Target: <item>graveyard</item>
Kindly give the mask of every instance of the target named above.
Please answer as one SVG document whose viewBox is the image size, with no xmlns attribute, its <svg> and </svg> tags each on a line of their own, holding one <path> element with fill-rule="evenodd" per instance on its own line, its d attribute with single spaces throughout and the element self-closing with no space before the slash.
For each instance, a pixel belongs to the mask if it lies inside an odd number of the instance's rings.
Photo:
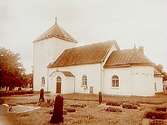
<svg viewBox="0 0 167 125">
<path fill-rule="evenodd" d="M 64 97 L 63 111 L 64 123 L 60 123 L 63 125 L 105 125 L 142 125 L 147 125 L 148 121 L 153 121 L 161 124 L 161 122 L 166 122 L 167 116 L 166 110 L 167 104 L 167 96 L 163 94 L 157 94 L 156 96 L 150 97 L 125 96 L 112 96 L 102 95 L 102 104 L 99 104 L 99 99 L 98 95 L 90 94 L 79 94 L 75 93 L 77 94 L 72 94 L 60 95 Z M 44 103 L 43 101 L 39 103 L 40 93 L 34 94 L 20 95 L 1 97 L 1 103 L 3 100 L 3 105 L 1 104 L 0 122 L 8 122 L 9 125 L 51 125 L 54 123 L 50 123 L 51 118 L 53 114 L 54 104 L 54 100 L 55 96 L 45 92 L 44 99 Z M 8 106 L 11 107 L 10 111 L 4 109 Z"/>
</svg>

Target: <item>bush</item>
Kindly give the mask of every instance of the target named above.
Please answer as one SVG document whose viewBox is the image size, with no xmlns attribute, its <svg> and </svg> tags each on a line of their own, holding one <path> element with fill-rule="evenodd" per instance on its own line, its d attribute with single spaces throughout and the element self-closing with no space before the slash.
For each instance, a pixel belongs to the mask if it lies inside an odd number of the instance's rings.
<svg viewBox="0 0 167 125">
<path fill-rule="evenodd" d="M 121 106 L 124 108 L 129 109 L 138 109 L 138 106 L 136 104 L 125 103 Z"/>
<path fill-rule="evenodd" d="M 165 107 L 156 107 L 156 111 L 161 111 L 166 112 L 167 110 L 167 108 Z"/>
<path fill-rule="evenodd" d="M 121 104 L 121 102 L 116 102 L 108 101 L 110 102 L 106 102 L 106 105 L 116 106 L 120 106 Z"/>
<path fill-rule="evenodd" d="M 159 119 L 155 119 L 150 121 L 150 125 L 165 125 L 164 121 Z"/>
<path fill-rule="evenodd" d="M 64 109 L 68 112 L 76 112 L 76 109 L 72 108 L 66 108 Z"/>
<path fill-rule="evenodd" d="M 2 92 L 1 90 L 0 95 L 0 97 L 5 96 L 19 95 L 28 94 L 33 94 L 33 93 L 32 89 L 31 91 L 26 91 L 20 90 L 22 91 L 4 91 Z"/>
<path fill-rule="evenodd" d="M 153 119 L 167 119 L 167 113 L 163 112 L 158 112 L 156 111 L 152 112 L 154 111 L 145 113 L 144 118 Z"/>
<path fill-rule="evenodd" d="M 86 104 L 73 104 L 69 106 L 73 107 L 78 108 L 76 107 L 82 108 L 86 107 Z"/>
<path fill-rule="evenodd" d="M 112 107 L 108 107 L 104 110 L 110 112 L 121 112 L 123 111 L 119 108 Z"/>
</svg>

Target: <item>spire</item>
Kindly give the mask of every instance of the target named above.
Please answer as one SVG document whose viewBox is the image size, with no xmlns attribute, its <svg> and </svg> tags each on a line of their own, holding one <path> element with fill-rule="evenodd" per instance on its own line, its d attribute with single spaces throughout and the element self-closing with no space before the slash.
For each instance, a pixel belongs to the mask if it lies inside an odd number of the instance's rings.
<svg viewBox="0 0 167 125">
<path fill-rule="evenodd" d="M 136 43 L 134 41 L 134 49 L 136 49 Z"/>
<path fill-rule="evenodd" d="M 55 25 L 57 25 L 57 15 L 55 18 Z"/>
</svg>

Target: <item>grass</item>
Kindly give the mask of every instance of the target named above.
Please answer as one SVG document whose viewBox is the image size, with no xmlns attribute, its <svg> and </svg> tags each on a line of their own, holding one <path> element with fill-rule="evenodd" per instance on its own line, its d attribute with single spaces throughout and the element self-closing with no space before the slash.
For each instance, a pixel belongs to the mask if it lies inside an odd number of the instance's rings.
<svg viewBox="0 0 167 125">
<path fill-rule="evenodd" d="M 76 112 L 67 113 L 67 115 L 64 115 L 64 121 L 63 125 L 141 125 L 145 112 L 151 111 L 154 108 L 158 106 L 163 106 L 163 107 L 167 106 L 167 96 L 165 95 L 158 95 L 151 97 L 146 97 L 124 96 L 112 96 L 104 95 L 103 98 L 103 102 L 100 106 L 98 103 L 98 95 L 86 94 L 67 94 L 62 96 L 64 96 L 64 108 L 68 108 L 72 105 L 76 105 L 77 104 L 82 105 L 86 105 L 87 106 L 83 108 L 75 107 L 76 106 L 72 107 L 75 108 Z M 0 117 L 5 116 L 6 120 L 11 122 L 14 125 L 51 125 L 49 121 L 52 115 L 50 112 L 53 108 L 51 106 L 49 107 L 42 107 L 39 109 L 31 111 L 33 112 L 19 113 L 14 113 L 0 114 Z M 5 101 L 4 102 L 4 103 L 16 105 L 16 104 L 31 105 L 36 106 L 36 102 L 38 102 L 39 98 L 39 94 L 34 94 L 30 96 L 23 95 L 7 97 L 1 97 L 1 100 Z M 127 103 L 140 104 L 140 109 L 126 109 L 122 108 L 122 112 L 106 112 L 105 110 L 107 106 L 105 103 L 111 101 L 117 103 L 121 102 L 123 103 Z M 50 94 L 45 94 L 45 99 L 52 99 L 55 98 L 49 95 Z M 121 106 L 117 106 L 115 107 L 121 108 Z"/>
</svg>

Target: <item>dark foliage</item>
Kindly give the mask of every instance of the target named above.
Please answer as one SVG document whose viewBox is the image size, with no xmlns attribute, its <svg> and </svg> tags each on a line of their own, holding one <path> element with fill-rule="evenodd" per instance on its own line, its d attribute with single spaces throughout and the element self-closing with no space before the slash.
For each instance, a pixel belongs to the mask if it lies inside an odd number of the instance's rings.
<svg viewBox="0 0 167 125">
<path fill-rule="evenodd" d="M 167 113 L 166 112 L 162 112 L 152 111 L 153 112 L 149 112 L 145 113 L 144 118 L 153 119 L 167 119 Z"/>
<path fill-rule="evenodd" d="M 163 120 L 159 119 L 153 119 L 155 120 L 151 120 L 149 124 L 150 125 L 165 125 L 166 124 Z"/>
<path fill-rule="evenodd" d="M 64 109 L 68 112 L 76 112 L 76 109 L 74 108 L 66 108 Z"/>
<path fill-rule="evenodd" d="M 62 96 L 58 95 L 57 95 L 55 99 L 54 107 L 53 114 L 51 118 L 50 123 L 55 123 L 56 124 L 64 122 L 63 111 L 63 107 L 64 103 L 63 100 L 64 100 Z"/>
<path fill-rule="evenodd" d="M 33 91 L 26 91 L 20 90 L 22 91 L 4 91 L 0 92 L 0 97 L 3 96 L 7 96 L 18 95 L 29 94 L 33 94 Z"/>
<path fill-rule="evenodd" d="M 113 107 L 108 107 L 104 110 L 110 112 L 121 112 L 123 111 L 119 108 Z"/>
<path fill-rule="evenodd" d="M 161 111 L 166 112 L 167 110 L 167 108 L 165 107 L 156 107 L 156 111 Z"/>
<path fill-rule="evenodd" d="M 6 87 L 6 91 L 9 87 L 9 90 L 11 90 L 15 87 L 22 87 L 26 85 L 24 84 L 28 83 L 26 81 L 26 76 L 25 71 L 21 62 L 20 61 L 20 57 L 18 53 L 14 53 L 11 51 L 7 49 L 3 48 L 0 47 L 0 87 Z"/>
<path fill-rule="evenodd" d="M 86 107 L 86 104 L 72 104 L 69 106 L 73 107 L 78 108 L 76 107 L 82 108 Z"/>
<path fill-rule="evenodd" d="M 127 103 L 123 103 L 122 106 L 123 108 L 130 109 L 137 109 L 139 107 L 135 104 Z"/>
<path fill-rule="evenodd" d="M 121 104 L 121 102 L 117 102 L 110 101 L 106 102 L 106 105 L 116 106 L 120 106 Z"/>
</svg>

